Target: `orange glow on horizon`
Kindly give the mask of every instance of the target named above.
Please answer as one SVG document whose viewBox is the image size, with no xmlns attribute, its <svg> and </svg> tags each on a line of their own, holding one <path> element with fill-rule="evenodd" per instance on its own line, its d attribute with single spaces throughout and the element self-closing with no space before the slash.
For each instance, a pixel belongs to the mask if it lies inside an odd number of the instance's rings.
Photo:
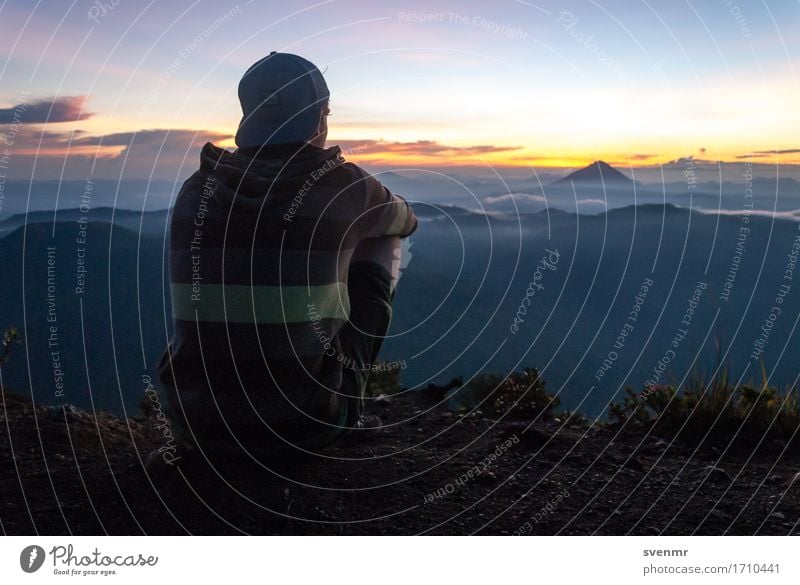
<svg viewBox="0 0 800 585">
<path fill-rule="evenodd" d="M 696 159 L 725 163 L 743 163 L 747 159 L 737 153 L 718 158 L 678 150 L 668 153 L 644 157 L 612 151 L 603 152 L 598 150 L 566 156 L 549 156 L 531 152 L 527 154 L 525 150 L 480 154 L 475 154 L 456 150 L 448 151 L 447 156 L 412 153 L 399 153 L 379 149 L 362 151 L 343 149 L 345 157 L 353 162 L 394 167 L 424 166 L 429 167 L 486 166 L 520 168 L 530 167 L 559 169 L 584 167 L 600 159 L 617 168 L 644 168 L 661 166 L 675 160 L 692 156 Z M 800 157 L 796 154 L 771 154 L 754 156 L 749 162 L 763 164 L 776 165 L 800 164 Z"/>
<path fill-rule="evenodd" d="M 102 159 L 106 159 L 118 157 L 123 153 L 125 146 L 118 145 L 112 146 L 82 145 L 72 145 L 71 147 L 61 146 L 43 146 L 40 148 L 21 148 L 15 151 L 16 155 L 24 156 L 47 157 L 63 158 L 69 156 L 81 156 Z"/>
<path fill-rule="evenodd" d="M 554 154 L 544 154 L 537 149 L 512 145 L 464 145 L 446 144 L 430 139 L 413 142 L 389 141 L 383 139 L 365 138 L 330 138 L 327 146 L 340 145 L 346 159 L 359 164 L 366 164 L 377 167 L 474 167 L 572 169 L 584 167 L 599 159 L 621 169 L 656 167 L 678 159 L 689 157 L 709 162 L 742 163 L 748 159 L 746 150 L 729 148 L 727 153 L 688 152 L 677 147 L 658 154 L 632 154 L 621 152 L 616 144 L 608 148 L 576 149 L 575 153 L 556 148 Z M 106 159 L 125 155 L 126 145 L 91 145 L 74 142 L 69 148 L 66 143 L 46 145 L 38 149 L 28 145 L 16 151 L 20 155 L 61 158 L 68 156 L 94 157 Z M 752 163 L 775 165 L 800 164 L 800 153 L 792 152 L 774 153 L 766 149 L 753 149 Z M 234 136 L 219 130 L 216 135 L 228 137 L 213 141 L 215 145 L 232 151 L 236 149 Z M 642 146 L 638 152 L 656 151 Z M 82 138 L 88 138 L 87 133 L 82 133 Z M 177 133 L 182 129 L 172 128 Z"/>
</svg>

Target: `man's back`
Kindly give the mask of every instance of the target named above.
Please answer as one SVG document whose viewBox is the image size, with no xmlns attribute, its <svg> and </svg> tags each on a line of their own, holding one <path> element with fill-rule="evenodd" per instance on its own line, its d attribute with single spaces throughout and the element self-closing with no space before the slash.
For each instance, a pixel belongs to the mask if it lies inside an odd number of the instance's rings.
<svg viewBox="0 0 800 585">
<path fill-rule="evenodd" d="M 175 335 L 160 363 L 161 380 L 169 388 L 216 396 L 238 396 L 261 404 L 258 411 L 268 424 L 284 422 L 323 410 L 331 394 L 340 388 L 344 361 L 338 333 L 349 317 L 348 272 L 353 251 L 364 239 L 385 236 L 408 236 L 416 227 L 416 219 L 405 201 L 392 195 L 360 167 L 344 162 L 338 147 L 324 149 L 310 144 L 244 149 L 231 153 L 207 143 L 201 154 L 201 168 L 184 184 L 173 209 L 171 241 L 171 281 Z"/>
</svg>

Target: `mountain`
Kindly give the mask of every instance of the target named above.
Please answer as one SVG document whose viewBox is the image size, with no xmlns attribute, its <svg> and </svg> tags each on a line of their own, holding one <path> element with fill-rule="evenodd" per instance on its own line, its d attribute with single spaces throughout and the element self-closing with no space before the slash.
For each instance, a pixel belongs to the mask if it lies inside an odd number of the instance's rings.
<svg viewBox="0 0 800 585">
<path fill-rule="evenodd" d="M 752 215 L 743 244 L 740 216 L 706 214 L 663 204 L 630 206 L 592 215 L 552 211 L 495 217 L 448 206 L 439 212 L 422 204 L 415 208 L 427 218 L 411 238 L 413 255 L 397 287 L 390 336 L 383 345 L 382 359 L 403 362 L 402 381 L 412 389 L 487 372 L 503 373 L 528 366 L 539 368 L 564 407 L 603 417 L 610 400 L 618 400 L 626 387 L 639 388 L 658 370 L 661 382 L 678 384 L 699 374 L 712 375 L 717 364 L 729 367 L 729 376 L 745 383 L 760 379 L 762 360 L 771 384 L 783 388 L 796 382 L 797 362 L 790 357 L 800 354 L 800 329 L 792 327 L 800 312 L 800 291 L 793 282 L 788 296 L 780 290 L 799 223 Z M 3 368 L 3 383 L 12 388 L 29 388 L 39 404 L 71 403 L 87 409 L 100 408 L 119 414 L 135 409 L 143 392 L 143 375 L 155 379 L 153 367 L 172 330 L 167 277 L 168 249 L 164 241 L 166 214 L 115 214 L 113 223 L 90 220 L 86 227 L 86 255 L 79 257 L 76 240 L 83 229 L 65 209 L 55 224 L 45 216 L 0 238 L 0 256 L 5 257 L 0 326 L 16 325 L 24 342 Z M 658 369 L 689 308 L 693 309 L 691 324 L 665 371 Z M 619 339 L 645 278 L 654 281 L 621 344 Z M 49 339 L 51 302 L 55 302 L 59 353 L 56 368 Z M 540 268 L 548 249 L 560 255 L 554 268 Z M 86 269 L 84 292 L 77 294 L 79 260 Z M 707 286 L 693 308 L 688 305 L 701 281 Z M 56 393 L 55 368 L 63 373 L 64 393 Z M 770 314 L 779 296 L 782 300 L 780 316 Z M 756 343 L 764 346 L 764 354 L 751 358 Z M 762 334 L 765 321 L 771 332 L 765 342 Z M 614 364 L 602 369 L 611 351 Z M 516 316 L 521 322 L 511 331 Z"/>
<path fill-rule="evenodd" d="M 0 221 L 0 237 L 9 233 L 23 226 L 42 223 L 51 225 L 66 222 L 89 221 L 94 222 L 112 222 L 133 232 L 146 236 L 158 236 L 164 234 L 169 215 L 169 210 L 165 209 L 143 212 L 129 209 L 108 207 L 98 207 L 86 212 L 76 208 L 61 209 L 56 213 L 52 210 L 41 210 L 16 214 Z"/>
<path fill-rule="evenodd" d="M 124 208 L 149 211 L 169 208 L 181 184 L 168 181 L 130 179 L 114 180 L 109 179 L 73 180 L 32 180 L 7 180 L 3 186 L 2 193 L 5 197 L 0 208 L 0 221 L 13 215 L 40 210 L 52 212 L 54 208 L 65 210 L 89 206 L 93 210 L 103 207 Z"/>
<path fill-rule="evenodd" d="M 564 184 L 568 185 L 572 183 L 577 184 L 582 184 L 613 185 L 618 186 L 622 185 L 633 186 L 634 182 L 628 177 L 610 165 L 603 161 L 596 161 L 583 168 L 573 172 L 553 184 L 559 185 Z"/>
<path fill-rule="evenodd" d="M 0 327 L 16 326 L 22 341 L 9 363 L 3 366 L 3 382 L 11 387 L 29 388 L 37 402 L 44 404 L 71 403 L 87 409 L 102 409 L 121 414 L 135 408 L 142 395 L 142 375 L 153 375 L 153 367 L 165 347 L 171 324 L 164 249 L 163 228 L 161 237 L 148 237 L 110 222 L 96 221 L 80 224 L 75 221 L 49 221 L 20 227 L 0 239 L 0 252 L 5 259 L 3 292 L 0 307 Z M 154 231 L 159 218 L 153 216 L 148 231 Z"/>
</svg>

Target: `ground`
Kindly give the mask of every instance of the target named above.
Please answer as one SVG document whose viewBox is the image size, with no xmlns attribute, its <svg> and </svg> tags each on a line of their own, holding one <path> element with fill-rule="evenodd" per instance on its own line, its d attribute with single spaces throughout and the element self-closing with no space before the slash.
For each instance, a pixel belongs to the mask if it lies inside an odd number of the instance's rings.
<svg viewBox="0 0 800 585">
<path fill-rule="evenodd" d="M 757 449 L 695 449 L 642 433 L 621 435 L 615 428 L 563 425 L 558 416 L 529 425 L 526 421 L 495 420 L 479 411 L 463 416 L 433 404 L 423 392 L 376 400 L 370 409 L 381 416 L 386 427 L 362 440 L 345 442 L 320 456 L 293 463 L 229 458 L 223 461 L 183 460 L 145 472 L 146 455 L 165 444 L 156 419 L 143 417 L 122 419 L 106 413 L 91 414 L 68 406 L 46 408 L 32 404 L 29 398 L 5 390 L 0 411 L 0 527 L 5 534 L 524 534 L 797 534 L 800 530 L 800 451 L 796 445 L 775 442 Z"/>
</svg>

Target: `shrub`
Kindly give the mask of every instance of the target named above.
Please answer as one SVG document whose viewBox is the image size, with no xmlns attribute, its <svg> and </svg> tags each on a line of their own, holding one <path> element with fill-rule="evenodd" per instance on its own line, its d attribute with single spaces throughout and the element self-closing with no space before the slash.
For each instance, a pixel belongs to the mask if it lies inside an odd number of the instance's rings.
<svg viewBox="0 0 800 585">
<path fill-rule="evenodd" d="M 401 392 L 403 389 L 400 379 L 400 367 L 388 367 L 395 364 L 379 362 L 376 367 L 370 373 L 368 377 L 365 393 L 366 397 L 376 397 L 382 394 L 387 395 L 392 395 Z"/>
<path fill-rule="evenodd" d="M 789 440 L 800 425 L 800 392 L 795 388 L 781 391 L 764 383 L 759 387 L 748 385 L 736 387 L 729 383 L 726 371 L 721 376 L 709 382 L 698 378 L 692 381 L 680 392 L 673 386 L 657 386 L 640 393 L 626 387 L 626 395 L 621 403 L 613 403 L 610 408 L 610 416 L 612 423 L 635 429 L 647 428 L 665 434 L 675 435 L 680 434 L 678 438 L 695 445 L 704 441 L 710 444 L 728 445 L 735 437 L 737 442 L 752 444 L 762 439 L 771 440 Z"/>
<path fill-rule="evenodd" d="M 463 404 L 471 408 L 479 408 L 485 413 L 495 416 L 506 416 L 506 418 L 528 420 L 541 416 L 548 416 L 560 403 L 558 398 L 548 393 L 545 387 L 545 381 L 541 379 L 536 369 L 527 368 L 520 372 L 515 372 L 505 377 L 492 374 L 485 374 L 477 376 L 467 383 L 460 393 Z"/>
<path fill-rule="evenodd" d="M 16 327 L 12 326 L 5 329 L 3 333 L 2 350 L 0 354 L 0 366 L 5 365 L 8 361 L 13 348 L 20 342 Z"/>
</svg>

